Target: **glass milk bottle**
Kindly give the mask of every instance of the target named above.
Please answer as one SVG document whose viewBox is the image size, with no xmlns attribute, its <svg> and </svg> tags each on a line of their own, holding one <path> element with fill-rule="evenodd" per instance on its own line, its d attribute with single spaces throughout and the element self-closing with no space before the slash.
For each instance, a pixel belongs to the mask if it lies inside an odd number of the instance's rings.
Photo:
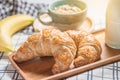
<svg viewBox="0 0 120 80">
<path fill-rule="evenodd" d="M 110 0 L 108 4 L 106 15 L 106 24 L 105 37 L 105 41 L 108 46 L 115 49 L 120 49 L 120 0 Z"/>
</svg>

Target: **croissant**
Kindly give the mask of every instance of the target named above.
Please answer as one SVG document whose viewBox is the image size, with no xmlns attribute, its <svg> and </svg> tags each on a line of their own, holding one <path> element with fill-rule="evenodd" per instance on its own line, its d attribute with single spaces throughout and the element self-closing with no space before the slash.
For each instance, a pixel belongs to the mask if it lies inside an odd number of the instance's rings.
<svg viewBox="0 0 120 80">
<path fill-rule="evenodd" d="M 70 38 L 66 32 L 62 32 L 58 30 L 54 29 L 44 29 L 46 30 L 42 30 L 38 33 L 36 33 L 30 36 L 24 44 L 19 48 L 14 56 L 14 60 L 17 62 L 20 62 L 29 60 L 37 57 L 40 56 L 40 57 L 45 56 L 53 56 L 55 60 L 55 63 L 52 69 L 52 71 L 55 75 L 55 73 L 59 73 L 66 70 L 70 69 L 70 65 L 74 64 L 72 63 L 76 54 L 77 49 L 75 43 L 72 39 L 71 36 Z"/>
<path fill-rule="evenodd" d="M 45 30 L 41 30 L 39 33 L 35 33 L 28 37 L 28 38 L 20 47 L 16 52 L 13 58 L 16 62 L 20 62 L 27 61 L 33 59 L 37 57 L 48 56 L 53 56 L 54 60 L 55 60 L 55 64 L 53 65 L 52 70 L 53 74 L 59 73 L 70 69 L 73 66 L 77 67 L 80 66 L 90 63 L 91 63 L 99 59 L 100 59 L 101 49 L 100 43 L 97 41 L 93 35 L 83 31 L 74 31 L 70 30 L 68 31 L 62 32 L 56 29 L 43 29 Z"/>
<path fill-rule="evenodd" d="M 67 31 L 67 32 L 69 35 L 75 42 L 77 49 L 76 55 L 74 60 L 74 64 L 76 68 L 77 67 L 87 64 L 94 62 L 100 59 L 100 57 L 102 50 L 100 43 L 96 39 L 93 35 L 84 31 L 75 31 L 69 30 L 71 31 Z"/>
</svg>

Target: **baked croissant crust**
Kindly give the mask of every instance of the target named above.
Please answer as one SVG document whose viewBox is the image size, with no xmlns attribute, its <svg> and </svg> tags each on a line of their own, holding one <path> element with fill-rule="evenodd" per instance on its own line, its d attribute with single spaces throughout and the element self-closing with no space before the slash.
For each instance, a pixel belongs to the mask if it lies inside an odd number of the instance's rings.
<svg viewBox="0 0 120 80">
<path fill-rule="evenodd" d="M 37 57 L 48 56 L 53 56 L 54 60 L 55 60 L 55 64 L 53 65 L 52 70 L 53 74 L 59 73 L 67 70 L 71 68 L 72 64 L 73 65 L 76 67 L 81 66 L 86 64 L 91 63 L 99 59 L 100 59 L 101 49 L 100 43 L 97 41 L 93 35 L 83 31 L 74 31 L 70 30 L 68 31 L 62 32 L 56 29 L 43 29 L 45 30 L 41 30 L 39 33 L 35 33 L 28 37 L 28 39 L 22 44 L 13 57 L 16 62 L 20 62 L 27 61 L 33 59 Z"/>
<path fill-rule="evenodd" d="M 69 30 L 71 31 L 67 31 L 67 32 L 69 35 L 74 41 L 76 45 L 77 49 L 76 55 L 74 60 L 74 64 L 76 68 L 77 67 L 87 64 L 94 62 L 100 59 L 100 56 L 102 51 L 100 43 L 96 39 L 93 35 L 84 31 L 75 31 Z"/>
</svg>

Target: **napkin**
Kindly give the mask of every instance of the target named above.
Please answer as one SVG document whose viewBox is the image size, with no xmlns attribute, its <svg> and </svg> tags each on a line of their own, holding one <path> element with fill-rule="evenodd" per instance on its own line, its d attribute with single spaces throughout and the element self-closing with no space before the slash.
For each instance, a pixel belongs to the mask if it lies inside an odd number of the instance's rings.
<svg viewBox="0 0 120 80">
<path fill-rule="evenodd" d="M 18 0 L 0 0 L 0 19 L 2 19 L 8 16 L 16 14 L 26 14 L 30 15 L 34 17 L 37 17 L 38 11 L 40 11 L 46 9 L 48 6 L 48 4 L 38 3 L 34 4 L 36 3 L 29 3 L 28 1 Z"/>
</svg>

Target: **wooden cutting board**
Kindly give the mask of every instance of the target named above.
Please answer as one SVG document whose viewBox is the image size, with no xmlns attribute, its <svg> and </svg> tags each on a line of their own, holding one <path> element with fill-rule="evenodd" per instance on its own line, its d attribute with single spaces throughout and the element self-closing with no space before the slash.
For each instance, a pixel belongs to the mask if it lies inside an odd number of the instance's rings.
<svg viewBox="0 0 120 80">
<path fill-rule="evenodd" d="M 95 37 L 100 41 L 102 47 L 102 51 L 101 58 L 100 60 L 90 64 L 87 64 L 87 65 L 72 69 L 58 74 L 53 75 L 51 71 L 51 68 L 54 63 L 54 61 L 52 57 L 37 58 L 37 59 L 26 62 L 20 64 L 16 63 L 13 59 L 13 55 L 15 53 L 12 53 L 12 55 L 9 56 L 9 59 L 11 63 L 21 75 L 25 80 L 54 80 L 63 79 L 71 76 L 76 75 L 89 70 L 102 66 L 118 61 L 120 61 L 120 50 L 116 50 L 108 47 L 105 45 L 105 43 L 104 39 L 105 35 L 104 31 L 102 31 L 94 33 Z"/>
</svg>

